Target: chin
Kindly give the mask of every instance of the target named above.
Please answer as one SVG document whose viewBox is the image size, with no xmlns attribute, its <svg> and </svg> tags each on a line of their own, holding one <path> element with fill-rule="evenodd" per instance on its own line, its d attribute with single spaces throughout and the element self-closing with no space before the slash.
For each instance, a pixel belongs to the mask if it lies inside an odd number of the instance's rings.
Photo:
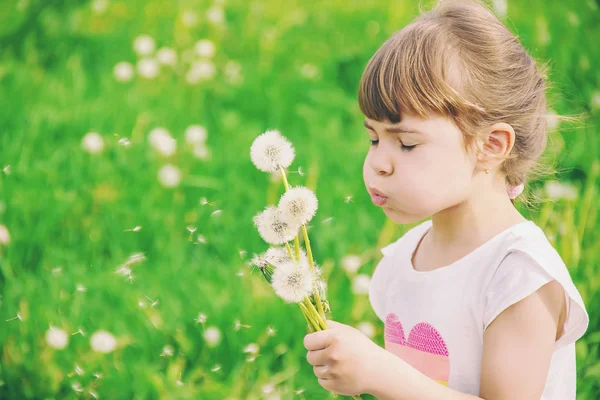
<svg viewBox="0 0 600 400">
<path fill-rule="evenodd" d="M 384 213 L 394 222 L 397 224 L 410 224 L 418 222 L 423 220 L 431 216 L 427 214 L 410 214 L 403 212 L 399 212 L 390 208 L 384 206 L 383 209 Z"/>
</svg>

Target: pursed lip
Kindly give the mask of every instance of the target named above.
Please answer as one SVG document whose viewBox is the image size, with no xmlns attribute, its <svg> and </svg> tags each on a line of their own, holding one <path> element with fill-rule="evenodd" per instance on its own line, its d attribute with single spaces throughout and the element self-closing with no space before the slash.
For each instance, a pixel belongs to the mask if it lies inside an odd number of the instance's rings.
<svg viewBox="0 0 600 400">
<path fill-rule="evenodd" d="M 383 197 L 387 199 L 387 196 L 382 192 L 372 187 L 369 187 L 369 193 L 372 195 L 377 195 Z"/>
</svg>

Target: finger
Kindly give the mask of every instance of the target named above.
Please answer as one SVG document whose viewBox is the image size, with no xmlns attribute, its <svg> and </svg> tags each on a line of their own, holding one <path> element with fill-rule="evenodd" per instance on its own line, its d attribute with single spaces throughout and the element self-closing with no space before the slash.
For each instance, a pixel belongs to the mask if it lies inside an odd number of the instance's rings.
<svg viewBox="0 0 600 400">
<path fill-rule="evenodd" d="M 327 364 L 326 350 L 318 350 L 314 351 L 309 351 L 307 354 L 307 361 L 312 365 L 323 365 Z"/>
<path fill-rule="evenodd" d="M 329 331 L 325 330 L 320 331 L 305 335 L 304 340 L 304 345 L 307 350 L 320 350 L 328 347 L 331 342 L 331 336 Z"/>
<path fill-rule="evenodd" d="M 328 380 L 330 377 L 329 371 L 329 367 L 326 365 L 319 365 L 313 367 L 313 371 L 316 376 L 320 379 Z"/>
</svg>

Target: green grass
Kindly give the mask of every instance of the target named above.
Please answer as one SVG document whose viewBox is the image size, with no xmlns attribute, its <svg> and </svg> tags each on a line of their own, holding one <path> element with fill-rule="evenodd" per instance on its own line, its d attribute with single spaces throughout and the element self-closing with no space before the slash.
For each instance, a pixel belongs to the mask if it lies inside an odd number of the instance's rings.
<svg viewBox="0 0 600 400">
<path fill-rule="evenodd" d="M 0 171 L 0 224 L 9 228 L 11 243 L 0 248 L 0 397 L 36 399 L 91 398 L 90 389 L 104 399 L 249 399 L 270 398 L 262 393 L 265 385 L 275 384 L 282 398 L 326 398 L 305 358 L 302 340 L 306 325 L 296 307 L 281 303 L 256 271 L 251 275 L 246 260 L 267 248 L 252 225 L 252 216 L 282 193 L 282 185 L 255 169 L 248 158 L 251 140 L 268 128 L 277 128 L 295 144 L 297 155 L 292 171 L 301 166 L 305 174 L 290 173 L 290 184 L 305 184 L 315 189 L 321 205 L 310 230 L 315 258 L 325 269 L 335 320 L 354 325 L 367 320 L 377 325 L 376 341 L 382 345 L 382 329 L 365 296 L 352 294 L 351 279 L 339 265 L 346 254 L 360 254 L 365 261 L 359 272 L 370 274 L 379 259 L 378 248 L 400 236 L 406 227 L 393 226 L 369 200 L 362 181 L 362 164 L 368 145 L 356 99 L 358 80 L 368 59 L 388 36 L 409 22 L 417 13 L 417 2 L 360 1 L 292 2 L 229 0 L 224 7 L 226 26 L 206 22 L 205 13 L 212 4 L 205 1 L 108 1 L 104 13 L 95 13 L 89 1 L 7 1 L 0 3 L 0 169 L 10 164 L 9 175 Z M 577 343 L 579 400 L 600 398 L 600 310 L 599 155 L 600 106 L 592 100 L 600 91 L 599 50 L 593 39 L 600 36 L 600 12 L 595 1 L 553 5 L 536 1 L 508 3 L 508 24 L 537 59 L 550 61 L 551 103 L 556 114 L 580 116 L 581 121 L 552 132 L 548 154 L 558 165 L 558 178 L 577 187 L 576 199 L 545 202 L 522 212 L 542 226 L 565 261 L 587 305 L 592 320 L 587 335 Z M 204 37 L 216 44 L 216 77 L 193 86 L 186 82 L 187 67 L 163 68 L 158 78 L 117 82 L 112 69 L 120 61 L 136 62 L 132 41 L 140 34 L 151 34 L 158 46 L 174 47 L 179 56 Z M 183 138 L 186 127 L 200 123 L 208 129 L 209 160 L 197 159 Z M 159 125 L 168 129 L 177 141 L 177 153 L 162 158 L 148 143 L 148 132 Z M 90 335 L 99 329 L 111 332 L 120 341 L 117 351 L 104 355 L 91 351 Z M 49 349 L 44 337 L 50 324 L 73 334 L 65 350 Z M 182 182 L 171 190 L 160 185 L 156 174 L 167 162 L 181 169 Z M 82 137 L 92 130 L 104 137 L 104 152 L 92 155 L 82 149 Z M 143 252 L 147 260 L 133 266 L 133 282 L 114 272 L 132 253 Z M 223 71 L 230 59 L 240 64 L 244 82 L 231 85 Z M 221 329 L 222 341 L 214 348 L 207 346 L 202 334 L 210 325 Z M 251 363 L 243 351 L 248 343 L 260 344 L 260 355 Z M 199 14 L 199 24 L 190 27 L 181 22 L 185 10 Z M 316 66 L 316 77 L 302 75 L 304 64 Z M 194 322 L 200 312 L 208 316 L 205 325 Z M 530 191 L 542 189 L 544 181 L 531 182 Z M 161 355 L 166 344 L 173 348 L 173 356 Z M 191 242 L 187 226 L 197 227 Z M 119 145 L 120 138 L 130 139 L 131 146 Z M 277 330 L 274 336 L 266 335 L 268 325 Z M 251 327 L 235 330 L 236 321 Z M 207 243 L 195 240 L 200 233 Z"/>
</svg>

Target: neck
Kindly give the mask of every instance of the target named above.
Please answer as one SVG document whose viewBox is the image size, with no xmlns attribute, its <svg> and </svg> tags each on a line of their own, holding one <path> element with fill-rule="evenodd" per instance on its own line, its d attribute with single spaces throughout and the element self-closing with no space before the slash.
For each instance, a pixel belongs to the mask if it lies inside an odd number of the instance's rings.
<svg viewBox="0 0 600 400">
<path fill-rule="evenodd" d="M 504 183 L 477 189 L 474 194 L 465 201 L 442 211 L 432 216 L 432 228 L 428 235 L 430 241 L 436 248 L 441 249 L 466 246 L 471 247 L 483 243 L 509 227 L 526 220 L 513 205 L 506 193 Z"/>
</svg>

